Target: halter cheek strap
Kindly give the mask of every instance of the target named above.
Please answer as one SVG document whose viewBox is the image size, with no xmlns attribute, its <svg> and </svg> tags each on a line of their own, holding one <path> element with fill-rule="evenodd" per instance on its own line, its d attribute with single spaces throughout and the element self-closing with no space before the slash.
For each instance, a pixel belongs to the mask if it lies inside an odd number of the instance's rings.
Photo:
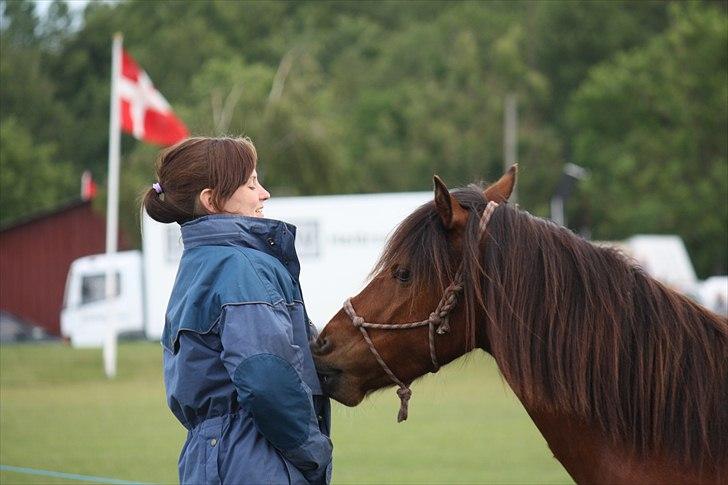
<svg viewBox="0 0 728 485">
<path fill-rule="evenodd" d="M 429 326 L 428 336 L 431 360 L 433 365 L 433 372 L 437 372 L 440 367 L 437 359 L 435 347 L 435 333 L 440 334 L 448 333 L 450 329 L 449 324 L 449 314 L 457 303 L 457 294 L 463 289 L 462 284 L 458 283 L 462 278 L 459 270 L 453 283 L 446 289 L 437 308 L 426 320 L 404 324 L 376 324 L 367 322 L 357 314 L 354 309 L 350 298 L 345 301 L 343 307 L 355 327 L 359 329 L 370 350 L 379 364 L 392 381 L 399 386 L 397 393 L 401 401 L 400 410 L 398 416 L 398 422 L 406 420 L 408 415 L 408 403 L 412 393 L 410 388 L 395 375 L 378 352 L 366 330 L 368 328 L 388 330 L 401 330 Z"/>
<path fill-rule="evenodd" d="M 437 359 L 435 347 L 435 333 L 441 335 L 450 332 L 449 315 L 457 304 L 457 296 L 463 289 L 462 275 L 463 269 L 463 262 L 453 278 L 452 282 L 445 290 L 435 311 L 431 313 L 427 319 L 421 321 L 402 324 L 378 324 L 366 322 L 354 309 L 350 298 L 344 302 L 343 308 L 352 321 L 353 325 L 358 328 L 372 353 L 379 364 L 392 381 L 399 386 L 397 393 L 400 398 L 401 403 L 397 421 L 402 422 L 408 418 L 408 404 L 412 394 L 410 387 L 398 378 L 385 362 L 375 347 L 366 329 L 397 330 L 404 330 L 426 326 L 430 327 L 428 335 L 431 361 L 433 365 L 433 372 L 437 372 L 440 367 Z M 479 222 L 479 235 L 482 236 L 494 211 L 499 205 L 491 200 L 486 207 Z"/>
</svg>

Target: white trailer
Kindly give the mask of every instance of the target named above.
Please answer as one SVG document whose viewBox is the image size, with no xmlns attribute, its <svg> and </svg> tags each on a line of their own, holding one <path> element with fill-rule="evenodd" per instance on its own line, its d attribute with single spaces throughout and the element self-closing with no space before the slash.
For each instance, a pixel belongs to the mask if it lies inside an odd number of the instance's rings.
<svg viewBox="0 0 728 485">
<path fill-rule="evenodd" d="M 83 257 L 76 260 L 71 264 L 66 284 L 63 308 L 61 312 L 61 335 L 70 338 L 73 347 L 89 347 L 100 346 L 104 339 L 106 327 L 105 323 L 109 315 L 117 315 L 117 331 L 122 334 L 127 333 L 140 333 L 143 328 L 142 260 L 140 251 L 128 251 L 116 253 L 111 258 L 104 254 Z M 107 301 L 105 281 L 108 270 L 115 280 L 115 298 Z"/>
</svg>

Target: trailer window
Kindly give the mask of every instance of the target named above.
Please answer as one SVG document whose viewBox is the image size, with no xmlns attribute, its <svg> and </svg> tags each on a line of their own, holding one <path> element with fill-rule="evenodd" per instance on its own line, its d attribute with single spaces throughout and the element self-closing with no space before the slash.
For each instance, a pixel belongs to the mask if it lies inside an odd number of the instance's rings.
<svg viewBox="0 0 728 485">
<path fill-rule="evenodd" d="M 81 305 L 103 300 L 106 298 L 105 273 L 89 275 L 82 277 L 81 288 Z M 120 296 L 120 273 L 117 271 L 114 275 L 115 279 L 114 290 L 114 296 Z"/>
</svg>

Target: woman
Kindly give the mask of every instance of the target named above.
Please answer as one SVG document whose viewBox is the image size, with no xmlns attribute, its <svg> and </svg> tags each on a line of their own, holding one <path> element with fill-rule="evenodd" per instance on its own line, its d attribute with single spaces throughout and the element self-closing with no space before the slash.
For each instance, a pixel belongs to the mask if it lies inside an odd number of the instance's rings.
<svg viewBox="0 0 728 485">
<path fill-rule="evenodd" d="M 157 163 L 157 182 L 145 193 L 143 205 L 150 217 L 162 223 L 180 223 L 184 250 L 167 310 L 162 342 L 164 350 L 164 377 L 169 408 L 189 431 L 179 459 L 180 483 L 198 484 L 329 483 L 331 472 L 330 414 L 328 400 L 323 396 L 308 345 L 315 331 L 306 315 L 298 280 L 300 267 L 294 247 L 295 228 L 282 222 L 263 218 L 264 203 L 270 196 L 257 179 L 257 153 L 248 138 L 190 138 L 162 152 Z"/>
</svg>

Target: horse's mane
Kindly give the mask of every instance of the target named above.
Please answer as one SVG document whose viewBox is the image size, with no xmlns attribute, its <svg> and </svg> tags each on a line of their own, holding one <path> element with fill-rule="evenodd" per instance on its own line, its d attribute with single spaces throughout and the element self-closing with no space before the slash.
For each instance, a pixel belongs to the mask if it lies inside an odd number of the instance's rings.
<svg viewBox="0 0 728 485">
<path fill-rule="evenodd" d="M 470 321 L 476 313 L 486 313 L 488 346 L 506 380 L 520 398 L 531 406 L 573 413 L 597 425 L 616 442 L 628 444 L 640 457 L 662 451 L 696 468 L 728 466 L 728 321 L 660 284 L 615 249 L 595 246 L 559 226 L 503 204 L 494 212 L 481 243 L 477 229 L 478 219 L 486 204 L 481 188 L 473 186 L 452 193 L 471 214 L 463 237 L 466 316 Z M 397 261 L 408 261 L 420 286 L 436 282 L 441 289 L 451 281 L 456 264 L 432 201 L 416 211 L 403 222 L 391 238 L 375 271 L 379 271 Z"/>
</svg>

